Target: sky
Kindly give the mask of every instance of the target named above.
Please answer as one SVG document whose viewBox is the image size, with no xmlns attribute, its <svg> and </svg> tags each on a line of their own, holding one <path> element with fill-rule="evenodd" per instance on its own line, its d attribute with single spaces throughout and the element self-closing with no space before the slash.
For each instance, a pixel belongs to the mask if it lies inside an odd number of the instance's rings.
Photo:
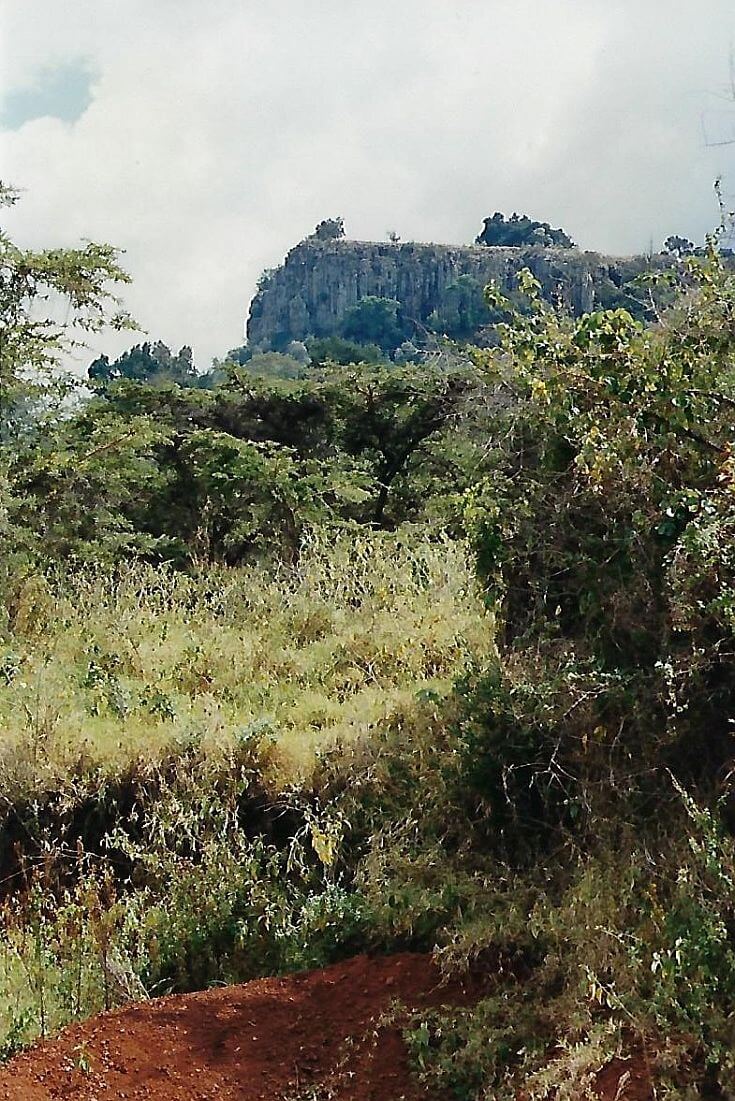
<svg viewBox="0 0 735 1101">
<path fill-rule="evenodd" d="M 349 237 L 383 240 L 390 229 L 406 240 L 471 243 L 487 214 L 517 210 L 566 229 L 582 247 L 621 255 L 656 247 L 672 232 L 700 241 L 719 219 L 712 183 L 721 175 L 725 196 L 735 207 L 735 89 L 731 80 L 735 19 L 734 0 L 201 0 L 0 0 L 0 162 L 3 179 L 22 189 L 22 201 L 4 216 L 4 228 L 24 247 L 71 246 L 89 238 L 119 245 L 134 282 L 125 292 L 125 303 L 150 337 L 176 348 L 189 343 L 201 368 L 243 341 L 243 324 L 258 276 L 326 217 L 343 216 Z M 88 356 L 117 353 L 132 342 L 129 333 L 95 335 Z"/>
</svg>

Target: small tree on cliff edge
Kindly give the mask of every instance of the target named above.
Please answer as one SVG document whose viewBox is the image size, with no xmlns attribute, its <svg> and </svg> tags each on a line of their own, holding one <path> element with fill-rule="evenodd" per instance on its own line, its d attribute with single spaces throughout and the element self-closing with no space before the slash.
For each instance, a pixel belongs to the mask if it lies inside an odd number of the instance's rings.
<svg viewBox="0 0 735 1101">
<path fill-rule="evenodd" d="M 320 222 L 315 228 L 312 238 L 322 241 L 344 238 L 345 234 L 344 222 L 342 217 L 338 217 L 334 219 L 326 219 Z"/>
</svg>

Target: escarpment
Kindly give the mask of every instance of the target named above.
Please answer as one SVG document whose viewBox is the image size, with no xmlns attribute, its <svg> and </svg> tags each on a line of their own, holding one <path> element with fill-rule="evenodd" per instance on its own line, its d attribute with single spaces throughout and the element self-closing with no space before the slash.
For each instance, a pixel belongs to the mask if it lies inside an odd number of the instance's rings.
<svg viewBox="0 0 735 1101">
<path fill-rule="evenodd" d="M 625 304 L 624 284 L 650 264 L 645 257 L 614 258 L 570 248 L 458 246 L 419 243 L 365 242 L 341 238 L 322 240 L 311 237 L 291 249 L 281 266 L 264 274 L 250 308 L 246 331 L 250 345 L 264 349 L 281 348 L 293 340 L 337 335 L 344 314 L 365 297 L 374 296 L 398 301 L 403 319 L 419 337 L 426 328 L 431 328 L 430 318 L 443 310 L 448 294 L 461 277 L 469 277 L 482 287 L 492 280 L 505 292 L 513 292 L 519 270 L 529 268 L 540 283 L 544 297 L 579 314 L 600 306 Z"/>
</svg>

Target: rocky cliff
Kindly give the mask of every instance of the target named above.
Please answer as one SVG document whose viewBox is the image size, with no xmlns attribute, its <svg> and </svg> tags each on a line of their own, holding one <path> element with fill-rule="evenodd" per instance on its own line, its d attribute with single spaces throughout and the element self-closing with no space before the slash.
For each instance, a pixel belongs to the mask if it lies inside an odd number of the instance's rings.
<svg viewBox="0 0 735 1101">
<path fill-rule="evenodd" d="M 341 238 L 322 241 L 310 237 L 291 250 L 281 266 L 265 275 L 252 302 L 247 325 L 248 343 L 263 348 L 282 348 L 288 341 L 335 334 L 346 311 L 367 295 L 395 299 L 401 304 L 403 317 L 420 333 L 433 311 L 441 310 L 445 292 L 461 276 L 471 276 L 483 285 L 493 279 L 504 290 L 512 290 L 517 272 L 527 266 L 540 282 L 547 299 L 564 302 L 574 313 L 589 311 L 597 303 L 612 304 L 617 288 L 645 265 L 643 258 L 617 259 L 575 249 L 464 247 L 417 243 L 361 242 Z"/>
</svg>

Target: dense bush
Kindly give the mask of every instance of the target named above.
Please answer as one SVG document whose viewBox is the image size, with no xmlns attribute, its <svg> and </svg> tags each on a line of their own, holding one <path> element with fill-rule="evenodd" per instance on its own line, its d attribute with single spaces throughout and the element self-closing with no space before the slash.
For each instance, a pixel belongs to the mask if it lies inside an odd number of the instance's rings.
<svg viewBox="0 0 735 1101">
<path fill-rule="evenodd" d="M 667 1097 L 735 1096 L 731 1011 L 735 990 L 735 863 L 732 789 L 735 628 L 734 382 L 735 279 L 712 247 L 655 276 L 673 305 L 649 322 L 615 303 L 576 320 L 543 304 L 531 272 L 520 274 L 521 310 L 488 287 L 484 304 L 499 324 L 499 347 L 457 350 L 446 344 L 424 362 L 312 367 L 304 378 L 256 379 L 250 353 L 229 364 L 213 389 L 111 377 L 97 394 L 71 403 L 54 365 L 65 334 L 34 321 L 35 279 L 61 290 L 101 325 L 109 279 L 124 279 L 110 250 L 22 255 L 3 237 L 6 406 L 0 452 L 2 566 L 0 716 L 5 898 L 0 973 L 4 1053 L 73 1017 L 131 997 L 325 962 L 357 948 L 434 947 L 448 972 L 474 965 L 493 975 L 485 999 L 470 1011 L 400 1018 L 426 1090 L 451 1089 L 458 1098 L 575 1098 L 590 1095 L 598 1069 L 617 1054 L 639 1061 Z M 401 325 L 391 304 L 362 312 L 361 320 Z M 456 306 L 474 306 L 476 288 L 465 287 Z"/>
<path fill-rule="evenodd" d="M 394 299 L 375 296 L 365 296 L 345 312 L 340 325 L 340 335 L 348 341 L 368 345 L 376 345 L 385 353 L 394 351 L 408 334 L 401 315 L 399 302 Z"/>
</svg>

